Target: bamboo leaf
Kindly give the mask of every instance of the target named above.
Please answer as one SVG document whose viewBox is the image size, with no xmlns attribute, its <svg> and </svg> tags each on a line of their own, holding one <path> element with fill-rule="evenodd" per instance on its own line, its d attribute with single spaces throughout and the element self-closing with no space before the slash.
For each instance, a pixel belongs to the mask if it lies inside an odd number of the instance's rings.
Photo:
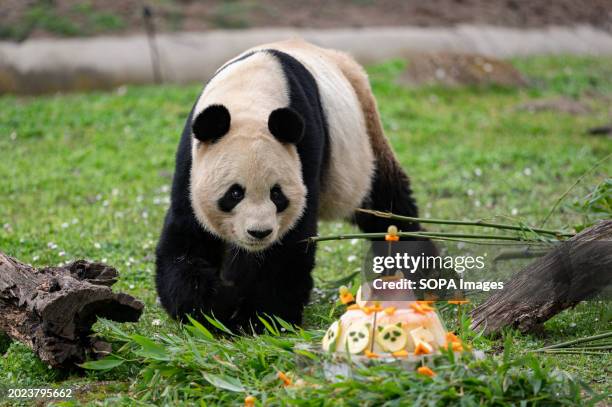
<svg viewBox="0 0 612 407">
<path fill-rule="evenodd" d="M 202 336 L 208 339 L 214 339 L 214 335 L 205 327 L 199 322 L 190 316 L 188 314 L 187 317 L 190 322 Z"/>
<path fill-rule="evenodd" d="M 106 370 L 110 370 L 123 364 L 125 360 L 117 358 L 113 356 L 109 356 L 105 358 L 100 360 L 86 362 L 80 365 L 79 366 L 85 369 L 92 370 L 98 370 L 102 371 Z"/>
<path fill-rule="evenodd" d="M 591 342 L 607 338 L 612 337 L 612 330 L 603 333 L 581 338 L 563 342 L 547 346 L 534 350 L 535 352 L 539 352 L 552 349 L 567 348 L 573 345 Z"/>
<path fill-rule="evenodd" d="M 213 317 L 211 317 L 206 314 L 204 314 L 204 316 L 210 324 L 214 326 L 216 328 L 230 335 L 234 335 L 233 332 L 222 323 L 220 321 Z"/>
<path fill-rule="evenodd" d="M 131 337 L 134 342 L 141 346 L 141 349 L 136 352 L 142 356 L 157 360 L 166 361 L 170 359 L 170 357 L 164 346 L 161 345 L 146 337 L 139 335 L 135 334 L 131 336 Z"/>
<path fill-rule="evenodd" d="M 244 392 L 246 389 L 238 379 L 233 377 L 227 376 L 226 375 L 222 376 L 215 375 L 211 373 L 203 372 L 202 374 L 205 380 L 215 387 L 225 390 L 236 392 Z"/>
<path fill-rule="evenodd" d="M 268 320 L 258 315 L 258 318 L 262 323 L 265 327 L 267 331 L 271 334 L 275 336 L 280 336 L 280 332 L 268 322 Z"/>
</svg>

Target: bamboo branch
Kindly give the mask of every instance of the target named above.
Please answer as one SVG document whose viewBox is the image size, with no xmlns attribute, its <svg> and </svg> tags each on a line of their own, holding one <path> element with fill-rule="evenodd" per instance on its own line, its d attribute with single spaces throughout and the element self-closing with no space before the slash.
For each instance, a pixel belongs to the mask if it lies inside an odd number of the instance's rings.
<svg viewBox="0 0 612 407">
<path fill-rule="evenodd" d="M 515 241 L 520 242 L 528 240 L 518 236 L 510 236 L 483 234 L 448 233 L 446 232 L 426 232 L 398 232 L 397 235 L 401 237 L 421 238 L 445 240 L 450 239 L 477 239 L 494 240 Z M 335 240 L 358 239 L 371 239 L 384 238 L 388 233 L 353 233 L 351 234 L 346 234 L 322 236 L 314 236 L 307 239 L 310 242 L 317 242 Z"/>
<path fill-rule="evenodd" d="M 550 235 L 557 237 L 572 237 L 574 234 L 562 232 L 562 231 L 525 226 L 521 226 L 488 222 L 477 220 L 479 221 L 471 221 L 473 220 L 464 221 L 441 219 L 434 219 L 413 217 L 398 215 L 392 213 L 366 209 L 357 209 L 357 211 L 373 215 L 374 216 L 385 218 L 411 222 L 435 224 L 450 225 L 459 225 L 468 226 L 485 227 L 506 230 L 522 231 L 523 232 L 530 231 L 536 233 Z"/>
<path fill-rule="evenodd" d="M 551 350 L 543 351 L 540 353 L 551 354 L 572 354 L 591 355 L 603 355 L 607 354 L 607 352 L 599 351 L 584 351 L 569 349 L 561 349 L 559 350 Z"/>
<path fill-rule="evenodd" d="M 612 336 L 612 331 L 604 332 L 604 333 L 582 338 L 577 339 L 555 344 L 546 346 L 538 349 L 535 351 L 542 351 L 554 349 L 565 348 L 572 345 L 604 339 Z"/>
</svg>

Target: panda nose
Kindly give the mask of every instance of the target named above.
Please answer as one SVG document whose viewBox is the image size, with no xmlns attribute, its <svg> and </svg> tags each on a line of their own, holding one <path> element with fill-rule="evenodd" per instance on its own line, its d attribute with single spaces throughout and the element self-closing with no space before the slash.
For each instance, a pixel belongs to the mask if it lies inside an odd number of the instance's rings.
<svg viewBox="0 0 612 407">
<path fill-rule="evenodd" d="M 251 229 L 247 230 L 248 234 L 258 239 L 262 239 L 266 237 L 271 234 L 272 230 L 273 229 L 259 230 L 249 230 Z"/>
</svg>

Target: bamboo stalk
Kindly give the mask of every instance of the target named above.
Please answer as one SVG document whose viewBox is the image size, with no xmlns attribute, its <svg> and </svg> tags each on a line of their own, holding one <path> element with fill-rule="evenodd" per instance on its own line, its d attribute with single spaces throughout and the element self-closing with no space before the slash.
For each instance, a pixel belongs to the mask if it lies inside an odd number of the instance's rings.
<svg viewBox="0 0 612 407">
<path fill-rule="evenodd" d="M 612 349 L 612 342 L 602 342 L 604 343 L 592 344 L 587 344 L 582 346 L 581 348 L 600 348 L 605 347 L 611 349 Z"/>
<path fill-rule="evenodd" d="M 519 241 L 527 241 L 517 236 L 504 236 L 500 235 L 478 234 L 451 233 L 441 232 L 400 232 L 396 234 L 401 237 L 414 237 L 429 238 L 433 239 L 438 238 L 442 240 L 450 238 L 467 239 L 485 239 L 494 240 Z M 316 236 L 306 239 L 310 242 L 315 242 L 335 240 L 356 239 L 365 239 L 384 238 L 388 233 L 354 233 L 352 234 L 346 234 L 323 236 Z"/>
<path fill-rule="evenodd" d="M 573 345 L 588 342 L 592 342 L 598 340 L 607 338 L 612 336 L 612 331 L 604 332 L 604 333 L 582 338 L 577 339 L 560 343 L 547 346 L 540 348 L 534 351 L 544 351 L 554 349 L 564 348 Z"/>
<path fill-rule="evenodd" d="M 570 237 L 575 234 L 565 233 L 560 231 L 540 228 L 536 228 L 528 226 L 524 227 L 513 225 L 481 221 L 464 221 L 441 219 L 434 219 L 413 217 L 398 215 L 392 213 L 366 209 L 357 209 L 357 211 L 373 215 L 374 216 L 391 219 L 413 222 L 434 224 L 451 225 L 458 225 L 469 226 L 486 227 L 505 230 L 524 231 L 531 231 L 537 233 L 551 235 L 558 237 Z"/>
<path fill-rule="evenodd" d="M 577 350 L 575 351 L 583 350 L 587 351 L 602 350 L 612 350 L 612 345 L 607 345 L 603 346 L 591 346 L 577 347 L 558 349 L 561 350 L 565 349 L 570 350 Z M 555 351 L 555 349 L 554 349 L 550 351 Z"/>
<path fill-rule="evenodd" d="M 578 351 L 571 349 L 559 349 L 557 350 L 546 350 L 541 352 L 541 353 L 550 354 L 572 354 L 591 355 L 603 355 L 607 354 L 607 352 L 587 351 Z"/>
</svg>

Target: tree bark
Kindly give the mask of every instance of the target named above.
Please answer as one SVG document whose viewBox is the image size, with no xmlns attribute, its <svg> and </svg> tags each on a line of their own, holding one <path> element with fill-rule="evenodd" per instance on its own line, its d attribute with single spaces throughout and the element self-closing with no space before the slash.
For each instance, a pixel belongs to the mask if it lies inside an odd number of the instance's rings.
<svg viewBox="0 0 612 407">
<path fill-rule="evenodd" d="M 524 332 L 540 327 L 543 322 L 565 309 L 576 305 L 581 301 L 591 298 L 604 290 L 609 289 L 612 282 L 612 220 L 605 220 L 598 223 L 555 247 L 542 257 L 527 266 L 506 283 L 503 290 L 491 296 L 471 312 L 472 318 L 471 327 L 476 330 L 484 330 L 485 334 L 499 333 L 505 326 L 512 326 Z"/>
<path fill-rule="evenodd" d="M 137 322 L 143 311 L 144 303 L 124 293 L 113 293 L 110 287 L 117 281 L 118 274 L 117 270 L 104 264 L 79 260 L 62 267 L 48 267 L 36 269 L 0 252 L 0 331 L 6 332 L 11 338 L 27 345 L 39 356 L 42 361 L 54 367 L 68 367 L 84 361 L 89 357 L 109 351 L 110 345 L 94 337 L 91 328 L 99 316 L 119 322 Z"/>
</svg>

